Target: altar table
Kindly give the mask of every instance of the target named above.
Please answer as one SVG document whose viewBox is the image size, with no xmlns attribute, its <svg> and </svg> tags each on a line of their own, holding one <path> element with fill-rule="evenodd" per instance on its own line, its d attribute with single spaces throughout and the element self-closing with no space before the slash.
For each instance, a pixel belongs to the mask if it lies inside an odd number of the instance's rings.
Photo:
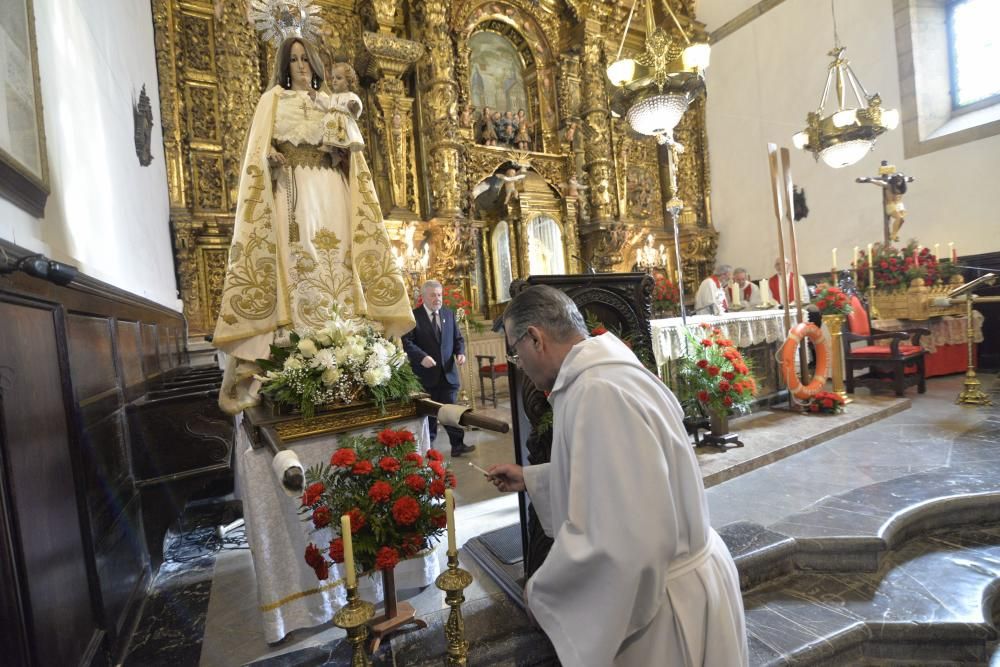
<svg viewBox="0 0 1000 667">
<path fill-rule="evenodd" d="M 686 328 L 681 318 L 677 317 L 650 321 L 654 358 L 664 380 L 673 387 L 675 379 L 672 362 L 684 356 L 687 344 L 685 331 L 690 332 L 697 341 L 704 338 L 703 324 L 719 328 L 723 336 L 731 340 L 752 366 L 759 390 L 758 400 L 770 400 L 785 388 L 775 354 L 787 338 L 788 331 L 785 326 L 783 309 L 770 309 L 732 312 L 716 315 L 693 315 L 687 318 Z M 791 316 L 793 323 L 796 315 L 793 309 Z"/>
<path fill-rule="evenodd" d="M 920 343 L 925 352 L 925 377 L 929 377 L 966 372 L 968 365 L 967 340 L 968 317 L 962 316 L 947 316 L 921 321 L 890 319 L 873 320 L 873 327 L 880 329 L 894 331 L 915 328 L 925 328 L 931 330 L 931 335 L 922 337 Z M 982 331 L 984 318 L 980 312 L 972 310 L 973 331 L 973 343 L 980 343 L 984 340 Z M 976 352 L 974 344 L 974 360 Z"/>
<path fill-rule="evenodd" d="M 272 470 L 272 453 L 268 448 L 253 449 L 244 428 L 237 417 L 236 491 L 243 503 L 247 539 L 251 549 L 257 583 L 258 600 L 267 643 L 276 643 L 293 630 L 319 625 L 331 621 L 335 612 L 347 602 L 343 585 L 332 585 L 344 576 L 340 564 L 331 565 L 328 579 L 320 582 L 304 560 L 305 547 L 311 541 L 322 547 L 328 544 L 331 538 L 329 527 L 316 531 L 300 512 L 300 498 L 286 495 Z M 438 556 L 435 550 L 423 556 L 401 562 L 394 571 L 397 590 L 429 586 L 441 571 Z M 323 435 L 290 443 L 305 468 L 329 460 L 339 436 L 376 433 L 381 427 L 360 429 L 336 436 Z M 427 418 L 420 417 L 394 423 L 393 428 L 410 430 L 417 436 L 419 453 L 426 454 L 430 440 Z M 360 597 L 377 603 L 383 599 L 381 576 L 358 578 Z"/>
<path fill-rule="evenodd" d="M 694 315 L 687 317 L 687 329 L 698 341 L 703 337 L 701 324 L 706 324 L 720 329 L 723 336 L 733 341 L 737 348 L 746 348 L 762 343 L 772 343 L 786 340 L 788 332 L 784 322 L 784 309 L 779 309 L 732 312 L 716 315 Z M 685 328 L 681 317 L 651 320 L 653 354 L 658 368 L 669 360 L 673 360 L 683 356 L 686 348 Z M 790 317 L 795 320 L 794 309 Z"/>
</svg>

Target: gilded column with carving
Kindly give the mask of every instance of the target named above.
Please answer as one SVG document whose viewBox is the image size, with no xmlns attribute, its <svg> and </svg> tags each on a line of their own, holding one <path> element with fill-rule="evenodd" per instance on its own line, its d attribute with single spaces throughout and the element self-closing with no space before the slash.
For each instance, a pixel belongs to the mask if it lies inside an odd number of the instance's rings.
<svg viewBox="0 0 1000 667">
<path fill-rule="evenodd" d="M 453 42 L 449 32 L 446 14 L 447 4 L 442 0 L 425 0 L 419 6 L 423 40 L 427 50 L 426 62 L 423 68 L 424 77 L 423 108 L 425 127 L 425 135 L 429 141 L 429 163 L 427 171 L 430 179 L 432 199 L 432 209 L 434 217 L 449 218 L 460 215 L 463 201 L 460 174 L 462 145 L 459 139 L 458 124 L 458 85 L 455 81 L 455 59 Z"/>
<path fill-rule="evenodd" d="M 372 96 L 376 103 L 373 111 L 373 125 L 377 135 L 376 144 L 370 152 L 375 162 L 381 204 L 385 217 L 397 220 L 411 220 L 419 218 L 419 202 L 417 194 L 413 102 L 413 98 L 408 95 L 401 78 L 424 53 L 424 47 L 417 42 L 397 37 L 393 33 L 397 11 L 397 0 L 372 0 L 372 12 L 378 25 L 378 32 L 364 32 L 363 44 L 377 67 L 380 77 L 372 88 Z"/>
<path fill-rule="evenodd" d="M 591 6 L 591 12 L 586 21 L 585 39 L 582 66 L 583 99 L 581 113 L 584 135 L 585 168 L 588 174 L 591 225 L 609 224 L 617 218 L 616 197 L 614 193 L 614 170 L 610 126 L 610 112 L 607 101 L 603 26 L 608 14 L 607 6 L 594 2 Z"/>
</svg>

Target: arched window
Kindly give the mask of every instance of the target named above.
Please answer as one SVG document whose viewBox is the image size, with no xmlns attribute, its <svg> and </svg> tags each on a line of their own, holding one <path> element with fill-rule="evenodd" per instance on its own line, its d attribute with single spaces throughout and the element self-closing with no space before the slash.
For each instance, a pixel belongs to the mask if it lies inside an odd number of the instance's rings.
<svg viewBox="0 0 1000 667">
<path fill-rule="evenodd" d="M 529 271 L 531 275 L 565 274 L 565 264 L 561 231 L 559 226 L 553 218 L 542 215 L 530 220 L 528 227 L 528 243 Z"/>
<path fill-rule="evenodd" d="M 509 229 L 507 222 L 501 221 L 494 228 L 492 235 L 492 250 L 495 270 L 493 277 L 495 282 L 494 286 L 497 297 L 497 302 L 503 302 L 511 300 L 509 288 L 513 278 L 512 274 Z"/>
</svg>

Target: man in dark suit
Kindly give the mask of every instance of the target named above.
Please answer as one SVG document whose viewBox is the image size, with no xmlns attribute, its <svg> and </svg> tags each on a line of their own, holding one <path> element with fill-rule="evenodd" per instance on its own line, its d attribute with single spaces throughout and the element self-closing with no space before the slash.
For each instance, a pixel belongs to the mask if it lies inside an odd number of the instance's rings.
<svg viewBox="0 0 1000 667">
<path fill-rule="evenodd" d="M 431 279 L 422 286 L 422 305 L 413 310 L 417 326 L 402 338 L 403 346 L 415 373 L 433 400 L 443 403 L 455 403 L 460 382 L 458 368 L 465 363 L 465 344 L 454 312 L 443 306 L 443 288 L 440 282 Z M 452 456 L 459 456 L 475 449 L 475 445 L 464 445 L 464 432 L 461 428 L 445 426 L 450 442 Z M 430 435 L 433 443 L 437 433 L 437 420 L 432 417 L 429 421 Z"/>
</svg>

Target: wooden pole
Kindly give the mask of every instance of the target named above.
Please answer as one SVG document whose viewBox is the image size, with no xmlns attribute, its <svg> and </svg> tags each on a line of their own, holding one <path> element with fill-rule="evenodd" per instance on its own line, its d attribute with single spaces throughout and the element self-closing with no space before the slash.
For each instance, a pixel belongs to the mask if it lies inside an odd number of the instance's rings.
<svg viewBox="0 0 1000 667">
<path fill-rule="evenodd" d="M 790 163 L 790 151 L 783 147 L 781 151 L 781 158 L 784 183 L 783 194 L 785 198 L 785 210 L 789 233 L 792 268 L 792 272 L 795 278 L 793 292 L 795 298 L 796 316 L 796 324 L 803 321 L 802 295 L 799 288 L 800 274 L 798 264 L 797 243 L 794 225 L 794 194 Z M 808 368 L 807 342 L 804 337 L 800 344 L 799 356 L 800 360 L 800 377 L 803 384 L 809 383 Z"/>
<path fill-rule="evenodd" d="M 767 146 L 771 180 L 773 204 L 777 223 L 779 261 L 784 262 L 785 252 L 782 224 L 784 204 L 782 180 L 779 172 L 778 149 L 775 143 L 768 143 Z M 779 296 L 783 304 L 784 316 L 784 327 L 787 335 L 791 328 L 791 321 L 789 307 L 789 301 L 787 297 L 787 282 L 784 278 L 784 271 L 782 270 L 778 280 L 779 286 Z M 789 391 L 789 407 L 794 407 L 794 398 Z"/>
</svg>

